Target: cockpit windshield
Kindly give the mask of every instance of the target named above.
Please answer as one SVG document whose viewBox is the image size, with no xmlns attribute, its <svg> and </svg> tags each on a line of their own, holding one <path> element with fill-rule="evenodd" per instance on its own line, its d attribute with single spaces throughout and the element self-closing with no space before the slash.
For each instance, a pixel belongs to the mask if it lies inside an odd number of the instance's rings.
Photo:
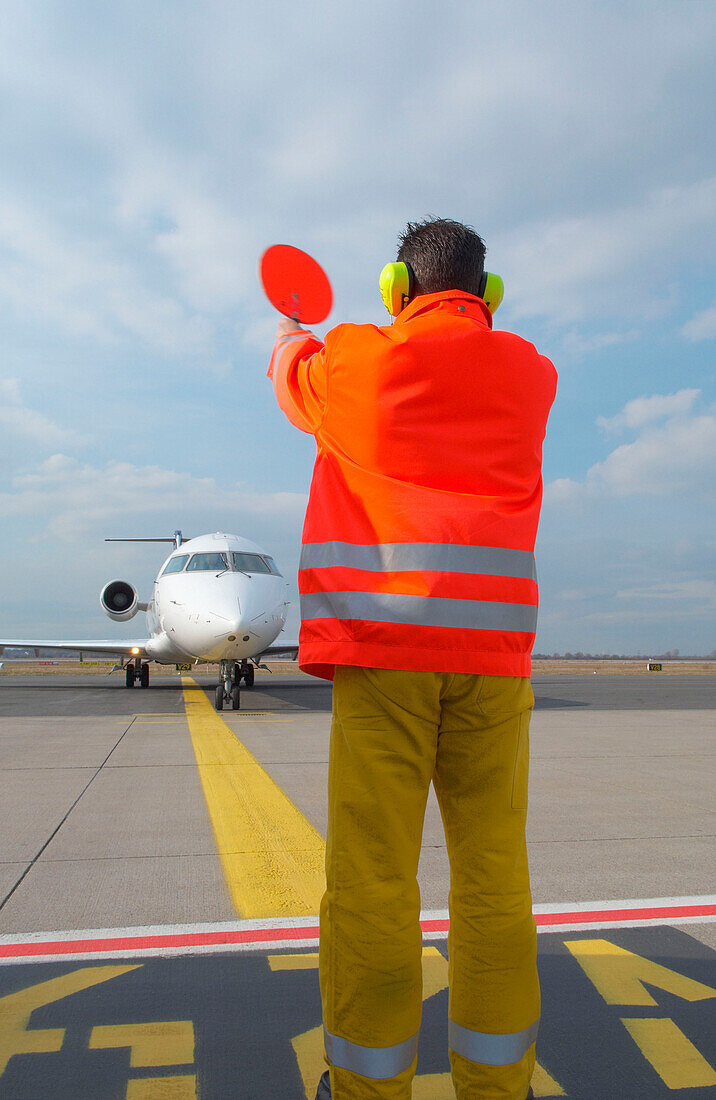
<svg viewBox="0 0 716 1100">
<path fill-rule="evenodd" d="M 187 572 L 192 571 L 225 571 L 229 569 L 227 555 L 222 553 L 200 553 L 192 555 L 187 568 Z"/>
<path fill-rule="evenodd" d="M 182 571 L 188 560 L 189 555 L 179 555 L 169 559 L 161 575 L 178 572 Z"/>
<path fill-rule="evenodd" d="M 266 555 L 244 552 L 204 553 L 176 555 L 169 559 L 161 575 L 180 572 L 207 571 L 221 572 L 232 571 L 255 574 L 282 576 L 273 559 Z"/>
<path fill-rule="evenodd" d="M 261 555 L 250 553 L 235 553 L 230 556 L 232 556 L 234 568 L 239 571 L 250 573 L 254 573 L 269 574 L 271 571 L 267 563 Z"/>
</svg>

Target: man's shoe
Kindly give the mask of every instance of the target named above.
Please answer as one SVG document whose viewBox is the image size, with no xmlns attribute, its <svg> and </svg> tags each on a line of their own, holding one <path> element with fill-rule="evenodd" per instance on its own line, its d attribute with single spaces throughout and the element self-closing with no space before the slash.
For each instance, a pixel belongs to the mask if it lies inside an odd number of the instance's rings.
<svg viewBox="0 0 716 1100">
<path fill-rule="evenodd" d="M 325 1071 L 320 1080 L 317 1091 L 315 1100 L 331 1100 L 332 1092 L 331 1094 L 330 1076 L 329 1071 Z"/>
</svg>

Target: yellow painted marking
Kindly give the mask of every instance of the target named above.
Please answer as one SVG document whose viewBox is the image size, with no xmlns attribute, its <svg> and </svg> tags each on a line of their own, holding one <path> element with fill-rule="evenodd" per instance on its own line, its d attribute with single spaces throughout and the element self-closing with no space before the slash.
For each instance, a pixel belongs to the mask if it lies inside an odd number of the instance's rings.
<svg viewBox="0 0 716 1100">
<path fill-rule="evenodd" d="M 304 1087 L 306 1100 L 314 1100 L 316 1084 L 326 1067 L 323 1039 L 323 1026 L 319 1026 L 291 1039 Z M 423 1001 L 448 987 L 448 961 L 435 946 L 424 946 L 422 954 L 423 974 Z M 450 1072 L 446 1073 L 416 1075 L 413 1081 L 412 1092 L 413 1100 L 454 1100 L 455 1095 Z M 269 955 L 268 961 L 272 971 L 318 969 L 319 956 L 317 952 Z M 564 1089 L 536 1062 L 531 1084 L 536 1097 L 553 1097 L 566 1095 Z"/>
<path fill-rule="evenodd" d="M 89 1049 L 130 1048 L 130 1067 L 153 1067 L 194 1063 L 194 1029 L 191 1021 L 162 1021 L 144 1023 L 95 1026 L 91 1031 Z"/>
<path fill-rule="evenodd" d="M 437 993 L 447 988 L 449 983 L 448 974 L 448 961 L 435 946 L 424 946 L 422 953 L 423 987 L 423 1002 Z"/>
<path fill-rule="evenodd" d="M 320 1025 L 296 1037 L 291 1040 L 304 1087 L 306 1100 L 314 1100 L 318 1080 L 327 1067 L 324 1055 L 323 1027 Z"/>
<path fill-rule="evenodd" d="M 566 1094 L 562 1087 L 549 1074 L 539 1062 L 536 1061 L 531 1081 L 531 1085 L 535 1098 L 542 1098 L 560 1096 L 565 1096 Z"/>
<path fill-rule="evenodd" d="M 156 1077 L 129 1081 L 126 1094 L 126 1100 L 197 1100 L 198 1096 L 196 1078 L 193 1074 L 182 1076 Z"/>
<path fill-rule="evenodd" d="M 416 1075 L 413 1080 L 412 1095 L 412 1100 L 454 1100 L 455 1093 L 450 1072 L 434 1074 Z"/>
<path fill-rule="evenodd" d="M 704 1088 L 716 1085 L 716 1073 L 712 1067 L 671 1019 L 636 1018 L 621 1020 L 643 1054 L 669 1089 Z"/>
<path fill-rule="evenodd" d="M 303 916 L 317 914 L 325 886 L 325 845 L 322 837 L 240 741 L 211 705 L 205 693 L 190 676 L 182 676 L 188 724 L 200 776 L 230 896 L 238 912 L 244 917 Z"/>
<path fill-rule="evenodd" d="M 658 1004 L 641 983 L 646 983 L 688 1001 L 695 1001 L 716 997 L 716 990 L 708 986 L 633 953 L 603 939 L 564 941 L 565 945 L 576 959 L 588 977 L 608 1004 L 652 1006 Z"/>
<path fill-rule="evenodd" d="M 56 1052 L 61 1048 L 65 1032 L 64 1028 L 28 1030 L 31 1015 L 34 1010 L 138 968 L 141 964 L 136 965 L 85 967 L 61 976 L 26 988 L 0 998 L 0 1077 L 3 1074 L 11 1057 L 18 1054 Z"/>
<path fill-rule="evenodd" d="M 318 968 L 318 962 L 319 958 L 318 953 L 310 952 L 310 953 L 275 955 L 269 955 L 268 959 L 271 970 L 275 972 L 278 971 L 312 969 Z"/>
</svg>

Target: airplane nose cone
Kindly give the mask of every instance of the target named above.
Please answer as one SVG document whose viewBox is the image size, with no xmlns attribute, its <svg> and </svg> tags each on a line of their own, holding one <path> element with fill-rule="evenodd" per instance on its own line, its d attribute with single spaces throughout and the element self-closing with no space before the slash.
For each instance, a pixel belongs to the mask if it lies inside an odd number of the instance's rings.
<svg viewBox="0 0 716 1100">
<path fill-rule="evenodd" d="M 237 619 L 230 623 L 228 630 L 229 636 L 235 636 L 236 640 L 247 640 L 248 634 L 246 626 L 241 619 Z"/>
</svg>

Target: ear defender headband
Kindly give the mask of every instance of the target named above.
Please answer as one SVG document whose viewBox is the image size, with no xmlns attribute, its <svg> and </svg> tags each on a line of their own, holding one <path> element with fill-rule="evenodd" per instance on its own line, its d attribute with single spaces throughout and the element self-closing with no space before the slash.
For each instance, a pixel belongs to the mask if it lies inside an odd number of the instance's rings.
<svg viewBox="0 0 716 1100">
<path fill-rule="evenodd" d="M 396 317 L 411 300 L 414 282 L 414 275 L 410 264 L 403 262 L 387 263 L 379 276 L 379 286 L 381 298 L 390 315 Z M 503 279 L 498 275 L 485 271 L 482 275 L 478 295 L 485 303 L 493 315 L 503 300 L 504 292 Z"/>
</svg>

